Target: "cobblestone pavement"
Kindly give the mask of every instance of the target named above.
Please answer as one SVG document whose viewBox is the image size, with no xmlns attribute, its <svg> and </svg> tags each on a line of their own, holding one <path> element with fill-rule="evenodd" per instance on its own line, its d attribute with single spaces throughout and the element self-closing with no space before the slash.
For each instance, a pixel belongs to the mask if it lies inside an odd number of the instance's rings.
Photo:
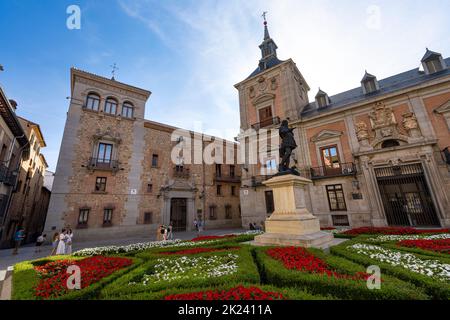
<svg viewBox="0 0 450 320">
<path fill-rule="evenodd" d="M 0 270 L 5 270 L 7 267 L 12 266 L 21 261 L 32 260 L 48 256 L 53 249 L 49 243 L 46 245 L 41 247 L 41 252 L 35 253 L 35 245 L 27 245 L 19 249 L 19 255 L 12 255 L 13 249 L 8 249 L 0 250 Z M 73 252 L 81 249 L 94 247 L 114 245 L 126 245 L 143 242 L 155 241 L 155 237 L 148 236 L 150 237 L 144 238 L 111 239 L 100 241 L 90 241 L 77 243 L 76 238 L 74 238 L 73 247 Z M 204 230 L 201 234 L 202 236 L 209 235 L 223 235 L 232 233 L 245 232 L 243 229 L 218 229 L 216 230 Z M 184 232 L 174 233 L 174 239 L 188 240 L 196 237 L 198 233 L 194 232 Z"/>
</svg>

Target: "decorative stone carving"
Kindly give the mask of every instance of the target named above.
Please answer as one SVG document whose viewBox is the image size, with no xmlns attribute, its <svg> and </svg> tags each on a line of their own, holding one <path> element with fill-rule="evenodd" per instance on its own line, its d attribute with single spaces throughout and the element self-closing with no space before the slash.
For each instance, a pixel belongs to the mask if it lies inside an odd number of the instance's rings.
<svg viewBox="0 0 450 320">
<path fill-rule="evenodd" d="M 266 91 L 267 87 L 267 83 L 265 78 L 262 75 L 258 80 L 258 87 L 261 92 L 262 92 Z"/>
<path fill-rule="evenodd" d="M 252 85 L 249 89 L 249 94 L 250 98 L 254 98 L 256 95 L 255 89 Z"/>
<path fill-rule="evenodd" d="M 403 117 L 403 121 L 402 123 L 404 128 L 408 133 L 410 137 L 414 139 L 423 137 L 422 136 L 419 127 L 417 119 L 414 113 L 412 112 L 407 112 L 402 115 Z"/>
<path fill-rule="evenodd" d="M 372 128 L 375 132 L 375 137 L 371 144 L 373 148 L 374 147 L 380 147 L 384 140 L 397 140 L 405 142 L 408 142 L 408 137 L 403 135 L 399 133 L 398 129 L 398 125 L 394 114 L 391 107 L 386 107 L 384 103 L 380 102 L 375 105 L 375 106 L 373 111 L 369 113 L 369 116 L 371 123 Z"/>
<path fill-rule="evenodd" d="M 376 104 L 374 111 L 368 114 L 371 121 L 372 128 L 375 129 L 382 128 L 397 124 L 394 114 L 391 108 L 385 106 L 382 102 Z"/>
<path fill-rule="evenodd" d="M 122 140 L 120 134 L 121 133 L 113 133 L 111 129 L 111 128 L 108 127 L 106 131 L 103 132 L 99 129 L 97 129 L 96 133 L 93 137 L 94 141 L 98 141 L 103 140 L 111 141 L 117 144 L 120 144 Z"/>
<path fill-rule="evenodd" d="M 273 90 L 273 91 L 277 89 L 278 85 L 277 80 L 274 76 L 271 80 L 271 90 Z"/>
<path fill-rule="evenodd" d="M 369 132 L 367 126 L 368 125 L 364 122 L 360 122 L 355 125 L 355 129 L 358 141 L 362 142 L 363 141 L 368 141 L 369 137 Z"/>
</svg>

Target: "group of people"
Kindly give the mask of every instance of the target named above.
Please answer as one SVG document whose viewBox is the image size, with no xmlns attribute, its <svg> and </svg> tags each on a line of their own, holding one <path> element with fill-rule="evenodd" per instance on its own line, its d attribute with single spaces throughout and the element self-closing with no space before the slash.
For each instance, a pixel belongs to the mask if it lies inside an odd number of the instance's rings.
<svg viewBox="0 0 450 320">
<path fill-rule="evenodd" d="M 68 255 L 72 254 L 72 247 L 73 231 L 69 228 L 67 229 L 62 229 L 61 233 L 56 232 L 53 237 L 52 241 L 52 245 L 53 249 L 52 250 L 51 255 Z"/>
<path fill-rule="evenodd" d="M 65 229 L 62 229 L 61 233 L 57 232 L 54 235 L 52 239 L 52 250 L 51 255 L 68 255 L 72 254 L 72 247 L 73 231 L 69 228 Z M 15 246 L 14 245 L 13 255 L 17 255 L 19 249 L 22 242 L 26 236 L 24 227 L 19 227 L 16 232 L 14 236 Z M 42 234 L 36 238 L 36 246 L 35 253 L 41 252 L 41 248 L 47 239 L 47 234 Z"/>
<path fill-rule="evenodd" d="M 173 223 L 170 223 L 168 226 L 162 225 L 159 226 L 157 230 L 157 241 L 162 241 L 173 240 Z"/>
<path fill-rule="evenodd" d="M 203 221 L 201 220 L 194 219 L 194 222 L 193 222 L 195 230 L 196 230 L 198 235 L 203 231 L 204 225 Z"/>
</svg>

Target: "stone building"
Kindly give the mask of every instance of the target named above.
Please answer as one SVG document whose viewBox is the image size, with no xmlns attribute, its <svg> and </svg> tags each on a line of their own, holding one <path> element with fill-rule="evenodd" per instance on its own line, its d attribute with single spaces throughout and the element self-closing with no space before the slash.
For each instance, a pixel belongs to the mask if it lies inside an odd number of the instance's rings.
<svg viewBox="0 0 450 320">
<path fill-rule="evenodd" d="M 197 162 L 187 161 L 195 155 L 183 152 L 172 162 L 172 152 L 174 147 L 193 142 L 193 138 L 199 138 L 201 151 L 206 150 L 211 143 L 227 145 L 226 151 L 236 154 L 237 144 L 232 143 L 144 119 L 145 106 L 151 92 L 76 69 L 71 69 L 71 99 L 53 185 L 45 231 L 50 232 L 67 227 L 74 228 L 77 240 L 135 236 L 154 236 L 158 225 L 173 223 L 175 231 L 192 230 L 194 218 L 204 220 L 206 229 L 241 226 L 239 200 L 240 168 L 236 163 L 236 155 L 230 165 L 217 157 L 216 163 L 206 165 L 203 161 Z M 225 161 L 226 153 L 222 157 Z"/>
<path fill-rule="evenodd" d="M 260 47 L 262 55 L 258 68 L 246 79 L 235 86 L 239 93 L 241 125 L 241 133 L 238 138 L 242 146 L 246 146 L 245 163 L 242 178 L 241 197 L 242 219 L 244 228 L 251 221 L 262 221 L 273 212 L 273 199 L 271 191 L 261 183 L 277 172 L 278 154 L 278 144 L 271 141 L 271 135 L 277 136 L 280 121 L 287 118 L 293 128 L 298 146 L 294 156 L 295 165 L 302 174 L 312 179 L 313 183 L 307 190 L 307 205 L 310 211 L 320 219 L 322 226 L 378 226 L 395 225 L 424 227 L 433 226 L 450 226 L 450 68 L 450 58 L 444 59 L 441 54 L 428 50 L 420 62 L 420 67 L 381 80 L 366 72 L 359 86 L 348 91 L 331 96 L 319 89 L 314 101 L 309 101 L 308 94 L 310 87 L 292 59 L 278 60 L 275 41 L 270 37 L 266 23 L 264 29 L 264 40 Z M 248 147 L 258 136 L 260 148 L 256 151 Z M 261 129 L 269 130 L 268 138 L 261 137 Z M 257 163 L 250 161 L 251 155 L 259 155 Z M 267 146 L 272 153 L 268 153 L 260 146 Z"/>
<path fill-rule="evenodd" d="M 39 125 L 22 117 L 18 117 L 20 123 L 25 132 L 25 135 L 29 142 L 30 149 L 28 158 L 21 160 L 17 179 L 17 183 L 11 198 L 11 202 L 9 210 L 10 220 L 10 225 L 8 238 L 12 240 L 15 229 L 20 225 L 26 230 L 26 237 L 23 243 L 34 242 L 42 232 L 44 227 L 50 198 L 50 191 L 44 185 L 44 177 L 48 164 L 41 150 L 47 146 L 42 132 Z"/>
<path fill-rule="evenodd" d="M 17 105 L 15 101 L 9 100 L 1 87 L 0 88 L 0 144 L 1 148 L 0 155 L 0 248 L 9 246 L 11 238 L 8 236 L 15 231 L 15 227 L 14 218 L 11 216 L 9 208 L 11 204 L 11 198 L 17 183 L 17 179 L 19 171 L 19 166 L 22 159 L 26 160 L 29 156 L 29 145 L 28 140 L 19 120 L 15 113 Z"/>
</svg>

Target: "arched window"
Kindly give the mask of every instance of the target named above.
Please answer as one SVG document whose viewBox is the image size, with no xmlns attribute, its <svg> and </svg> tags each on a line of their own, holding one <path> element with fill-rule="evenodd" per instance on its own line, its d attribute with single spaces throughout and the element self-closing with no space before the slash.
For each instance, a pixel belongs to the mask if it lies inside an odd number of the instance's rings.
<svg viewBox="0 0 450 320">
<path fill-rule="evenodd" d="M 90 110 L 98 111 L 99 109 L 100 100 L 100 96 L 94 93 L 90 93 L 87 97 L 86 104 L 86 108 Z"/>
<path fill-rule="evenodd" d="M 387 140 L 383 142 L 381 147 L 384 149 L 384 148 L 388 148 L 400 146 L 400 143 L 396 140 L 394 140 L 390 139 L 392 140 Z"/>
<path fill-rule="evenodd" d="M 110 114 L 115 115 L 117 111 L 117 106 L 118 104 L 116 100 L 112 98 L 107 98 L 105 104 L 104 112 Z"/>
<path fill-rule="evenodd" d="M 134 109 L 133 105 L 129 102 L 125 102 L 122 107 L 122 116 L 128 118 L 133 118 L 134 114 Z"/>
</svg>

